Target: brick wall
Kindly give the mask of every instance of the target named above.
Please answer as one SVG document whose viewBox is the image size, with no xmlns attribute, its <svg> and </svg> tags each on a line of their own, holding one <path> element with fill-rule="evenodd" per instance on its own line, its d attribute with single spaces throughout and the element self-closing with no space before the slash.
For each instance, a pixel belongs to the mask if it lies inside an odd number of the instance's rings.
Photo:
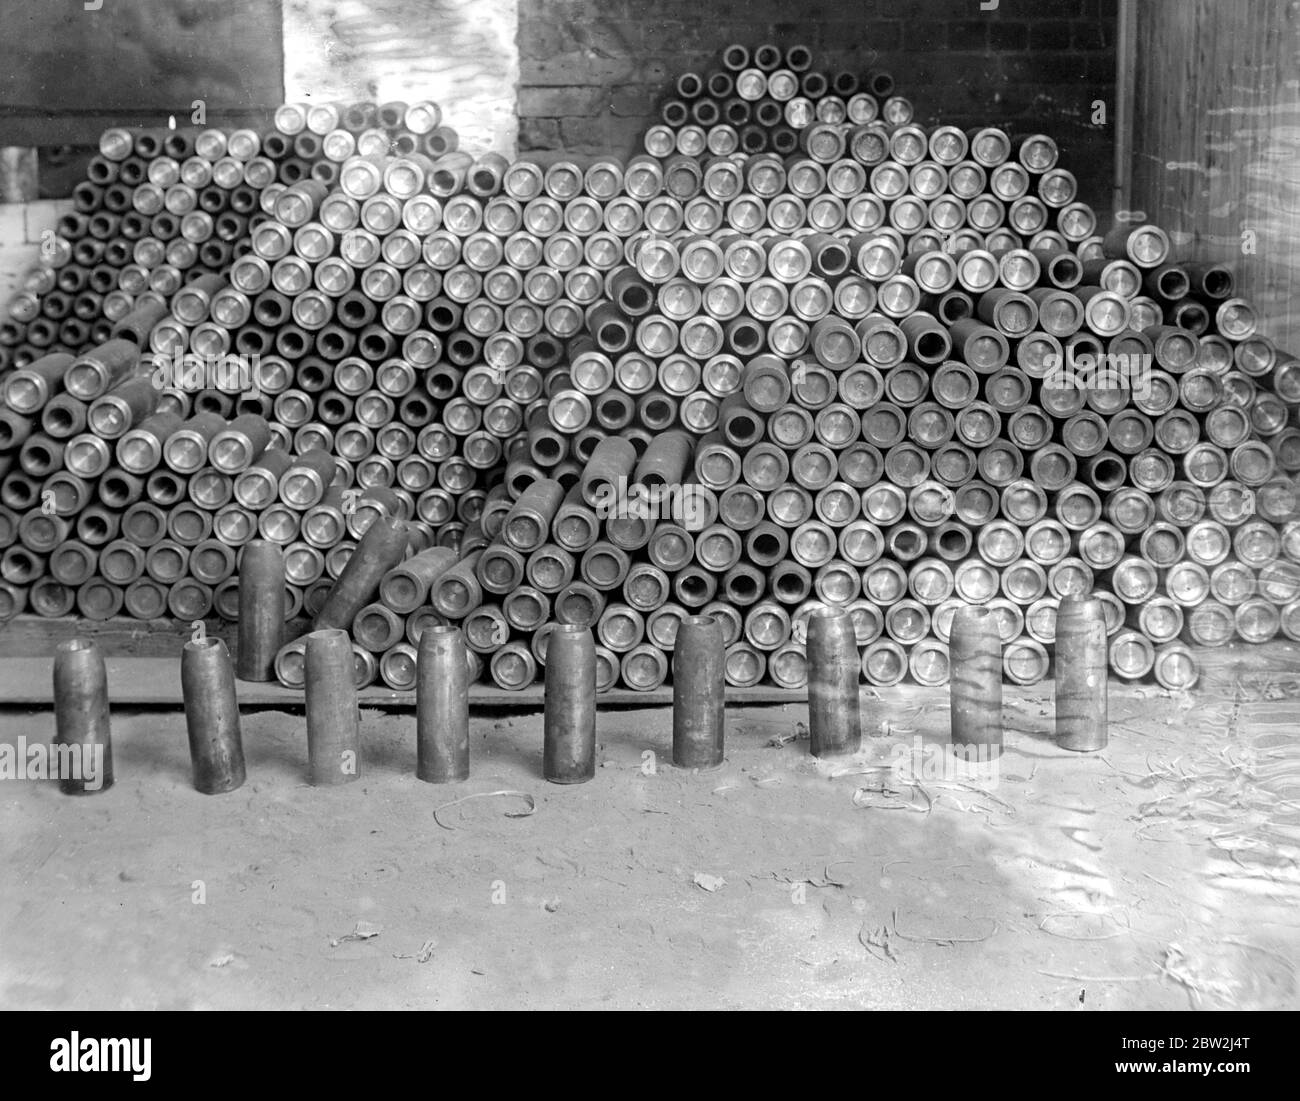
<svg viewBox="0 0 1300 1101">
<path fill-rule="evenodd" d="M 520 151 L 552 158 L 561 154 L 632 154 L 645 128 L 657 119 L 657 105 L 678 73 L 709 70 L 727 43 L 809 44 L 823 69 L 884 70 L 894 74 L 899 92 L 914 101 L 919 122 L 962 125 L 1005 124 L 1017 131 L 1032 129 L 1050 133 L 1062 146 L 1062 164 L 1080 176 L 1081 197 L 1104 210 L 1110 208 L 1117 0 L 999 0 L 996 10 L 981 12 L 978 0 L 519 0 Z M 1092 126 L 1093 102 L 1107 102 L 1107 126 Z"/>
</svg>

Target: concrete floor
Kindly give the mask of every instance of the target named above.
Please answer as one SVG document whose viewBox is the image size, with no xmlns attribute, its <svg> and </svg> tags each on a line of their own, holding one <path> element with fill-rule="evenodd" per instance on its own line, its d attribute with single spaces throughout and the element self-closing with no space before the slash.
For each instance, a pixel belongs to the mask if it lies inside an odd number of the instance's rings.
<svg viewBox="0 0 1300 1101">
<path fill-rule="evenodd" d="M 302 715 L 254 711 L 243 718 L 250 781 L 230 796 L 204 797 L 190 789 L 183 717 L 171 712 L 120 714 L 113 720 L 117 785 L 95 797 L 64 798 L 52 782 L 0 783 L 0 1008 L 1296 1008 L 1300 931 L 1300 743 L 1297 739 L 1295 676 L 1176 698 L 1151 687 L 1113 691 L 1111 747 L 1093 758 L 1064 753 L 1051 742 L 1051 689 L 1007 690 L 1007 750 L 999 766 L 958 773 L 951 757 L 913 752 L 914 738 L 938 749 L 947 738 L 946 691 L 863 690 L 867 741 L 859 758 L 817 763 L 799 736 L 805 705 L 729 709 L 728 760 L 719 771 L 687 774 L 671 768 L 668 709 L 601 711 L 598 776 L 586 786 L 555 787 L 540 780 L 541 716 L 499 713 L 474 718 L 472 780 L 443 788 L 414 779 L 414 717 L 363 711 L 364 762 L 359 782 L 333 790 L 306 787 Z M 0 712 L 0 740 L 49 738 L 49 712 Z M 536 812 L 511 796 L 472 799 L 433 815 L 447 801 L 502 789 L 530 792 Z"/>
</svg>

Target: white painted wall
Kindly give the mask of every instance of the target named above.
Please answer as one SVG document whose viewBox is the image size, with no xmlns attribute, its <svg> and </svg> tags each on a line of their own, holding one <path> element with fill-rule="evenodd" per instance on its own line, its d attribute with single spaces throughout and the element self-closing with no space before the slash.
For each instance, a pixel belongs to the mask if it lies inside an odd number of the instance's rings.
<svg viewBox="0 0 1300 1101">
<path fill-rule="evenodd" d="M 4 313 L 4 304 L 20 289 L 26 275 L 38 262 L 42 233 L 55 227 L 59 218 L 73 209 L 71 200 L 42 200 L 32 202 L 0 203 L 0 314 Z"/>
<path fill-rule="evenodd" d="M 515 110 L 519 71 L 516 0 L 285 0 L 283 7 L 286 99 L 292 102 L 337 102 L 371 99 L 376 101 L 433 99 L 443 107 L 443 122 L 459 131 L 462 149 L 475 153 L 493 150 L 512 156 L 516 153 L 518 124 Z"/>
</svg>

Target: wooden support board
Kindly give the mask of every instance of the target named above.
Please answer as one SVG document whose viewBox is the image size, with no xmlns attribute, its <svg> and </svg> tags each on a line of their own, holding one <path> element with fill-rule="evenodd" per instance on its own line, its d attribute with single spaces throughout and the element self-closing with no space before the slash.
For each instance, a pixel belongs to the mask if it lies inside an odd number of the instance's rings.
<svg viewBox="0 0 1300 1101">
<path fill-rule="evenodd" d="M 110 698 L 115 706 L 161 706 L 182 707 L 179 659 L 166 657 L 111 657 L 106 658 Z M 0 659 L 0 706 L 52 706 L 52 659 L 48 657 L 12 657 Z M 240 707 L 301 708 L 304 703 L 304 693 L 275 683 L 236 682 Z M 526 689 L 514 692 L 483 684 L 470 686 L 471 706 L 537 709 L 543 705 L 543 686 L 540 681 Z M 749 688 L 727 688 L 727 702 L 734 704 L 780 704 L 806 702 L 807 691 L 790 691 L 768 686 Z M 672 703 L 672 687 L 662 687 L 647 693 L 618 688 L 599 695 L 600 706 L 658 706 Z M 358 696 L 361 707 L 414 709 L 416 695 L 379 686 L 362 690 Z"/>
<path fill-rule="evenodd" d="M 179 661 L 183 646 L 191 638 L 190 626 L 173 620 L 144 621 L 122 617 L 101 621 L 73 618 L 50 619 L 22 614 L 0 629 L 0 705 L 47 706 L 51 704 L 51 663 L 58 643 L 78 636 L 95 640 L 104 653 L 109 674 L 111 696 L 116 703 L 145 706 L 181 706 Z M 471 704 L 536 709 L 544 701 L 541 681 L 517 693 L 486 684 L 471 685 Z M 238 682 L 241 706 L 303 706 L 303 692 L 273 684 Z M 807 699 L 806 691 L 790 691 L 770 686 L 728 689 L 728 702 L 752 704 L 801 702 Z M 671 686 L 647 692 L 618 688 L 600 695 L 602 705 L 650 706 L 671 703 Z M 413 708 L 415 695 L 379 686 L 363 690 L 359 695 L 363 706 Z M 238 626 L 216 619 L 204 622 L 208 635 L 222 638 L 233 648 Z M 288 638 L 307 631 L 307 620 L 298 620 L 289 625 Z"/>
<path fill-rule="evenodd" d="M 179 655 L 191 634 L 189 626 L 173 621 L 52 619 L 23 615 L 0 628 L 0 705 L 47 706 L 52 704 L 51 663 L 57 643 L 77 636 L 95 639 L 106 656 L 113 702 L 124 705 L 180 707 Z M 1194 693 L 1211 698 L 1235 698 L 1238 693 L 1275 698 L 1300 697 L 1300 645 L 1277 640 L 1264 646 L 1239 644 L 1196 651 L 1203 672 Z M 528 709 L 542 706 L 544 685 L 540 682 L 516 693 L 488 684 L 471 685 L 471 705 Z M 240 705 L 251 707 L 301 707 L 304 693 L 278 685 L 238 682 Z M 807 689 L 789 690 L 766 685 L 749 688 L 727 687 L 727 703 L 735 705 L 803 703 L 807 701 Z M 671 685 L 645 693 L 618 687 L 599 696 L 601 706 L 658 706 L 672 703 Z M 381 686 L 364 689 L 358 696 L 363 707 L 414 708 L 415 694 Z M 892 699 L 948 697 L 946 687 L 931 689 L 905 685 L 864 690 Z M 1112 678 L 1111 695 L 1161 693 L 1155 684 L 1127 684 Z M 206 624 L 208 634 L 233 643 L 236 625 L 213 619 Z M 1051 693 L 1050 683 L 1021 689 L 1009 685 L 1003 690 L 1010 694 Z M 297 620 L 290 636 L 306 630 L 307 622 Z"/>
<path fill-rule="evenodd" d="M 97 642 L 106 657 L 180 657 L 184 645 L 193 634 L 189 625 L 171 619 L 146 621 L 127 617 L 117 617 L 101 621 L 72 617 L 52 619 L 25 614 L 17 616 L 0 628 L 0 659 L 32 657 L 52 658 L 59 643 L 75 637 L 83 637 Z M 221 638 L 233 647 L 238 625 L 218 619 L 205 620 L 206 634 Z M 289 624 L 288 637 L 292 639 L 307 629 L 306 619 Z"/>
</svg>

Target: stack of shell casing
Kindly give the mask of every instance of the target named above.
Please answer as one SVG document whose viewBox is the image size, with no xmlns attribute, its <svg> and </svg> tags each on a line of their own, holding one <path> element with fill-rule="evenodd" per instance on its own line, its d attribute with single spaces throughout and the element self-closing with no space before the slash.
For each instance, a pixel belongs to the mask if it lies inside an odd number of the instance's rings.
<svg viewBox="0 0 1300 1101">
<path fill-rule="evenodd" d="M 12 465 L 0 486 L 0 620 L 27 609 L 50 618 L 76 613 L 95 620 L 125 613 L 140 619 L 171 617 L 188 622 L 214 615 L 233 621 L 238 612 L 236 568 L 240 546 L 261 536 L 285 545 L 286 620 L 318 608 L 354 543 L 378 515 L 399 515 L 405 502 L 384 488 L 347 492 L 350 471 L 319 449 L 295 457 L 287 429 L 266 419 L 251 396 L 204 388 L 194 397 L 186 390 L 161 388 L 153 357 L 143 355 L 129 316 L 110 341 L 80 357 L 54 353 L 7 375 L 1 385 L 6 407 L 0 415 L 0 440 Z M 187 317 L 211 287 L 199 280 L 173 298 L 173 308 Z M 432 532 L 417 522 L 409 526 L 411 554 L 431 544 Z"/>
<path fill-rule="evenodd" d="M 863 77 L 850 70 L 828 73 L 813 70 L 813 53 L 807 46 L 797 45 L 784 51 L 769 43 L 751 50 L 735 44 L 722 51 L 720 67 L 707 73 L 683 72 L 660 107 L 661 123 L 649 127 L 644 137 L 644 150 L 654 156 L 724 156 L 770 152 L 783 156 L 810 150 L 848 127 L 860 127 L 880 120 L 892 127 L 912 122 L 913 108 L 909 100 L 893 94 L 894 79 L 884 71 Z"/>
<path fill-rule="evenodd" d="M 333 191 L 311 183 L 290 186 L 277 199 L 273 216 L 252 231 L 251 251 L 231 265 L 227 284 L 159 324 L 150 334 L 150 350 L 167 361 L 230 355 L 258 363 L 252 390 L 225 399 L 224 412 L 256 410 L 275 423 L 289 452 L 333 455 L 341 472 L 339 490 L 380 491 L 400 502 L 403 514 L 428 526 L 436 543 L 454 547 L 479 515 L 491 486 L 526 449 L 526 414 L 547 405 L 543 371 L 561 360 L 567 340 L 586 324 L 579 300 L 604 294 L 599 271 L 579 262 L 588 239 L 542 229 L 548 240 L 521 230 L 522 204 L 497 194 L 510 167 L 499 155 L 470 158 L 454 152 L 434 161 L 422 156 L 349 158 Z M 296 544 L 300 530 L 292 523 L 262 537 Z M 606 233 L 602 246 L 610 253 L 619 239 Z M 543 251 L 561 267 L 539 267 Z M 550 175 L 558 180 L 570 166 L 560 165 Z"/>
<path fill-rule="evenodd" d="M 1241 620 L 1247 638 L 1294 621 L 1295 573 L 1277 527 L 1293 514 L 1285 471 L 1296 467 L 1295 435 L 1242 380 L 1264 378 L 1295 399 L 1295 366 L 1278 364 L 1222 270 L 1169 267 L 1163 235 L 1148 226 L 1097 238 L 1092 212 L 1073 198 L 1045 137 L 1013 144 L 997 129 L 974 135 L 980 161 L 956 162 L 957 177 L 993 176 L 1002 191 L 970 195 L 988 233 L 964 225 L 946 236 L 911 219 L 904 192 L 887 208 L 880 195 L 911 165 L 941 175 L 914 147 L 952 159 L 965 134 L 898 127 L 887 138 L 870 190 L 833 192 L 828 182 L 866 167 L 846 157 L 825 168 L 816 160 L 637 158 L 624 167 L 616 193 L 607 188 L 618 166 L 512 165 L 498 195 L 456 203 L 455 232 L 425 237 L 452 262 L 455 236 L 497 258 L 482 229 L 508 209 L 502 258 L 564 249 L 594 296 L 577 301 L 585 322 L 559 367 L 484 354 L 441 420 L 474 427 L 462 410 L 503 400 L 521 372 L 539 396 L 519 410 L 528 431 L 508 444 L 460 547 L 465 561 L 441 589 L 431 578 L 420 615 L 458 621 L 502 687 L 530 684 L 543 653 L 548 620 L 591 624 L 601 644 L 602 686 L 655 687 L 679 616 L 702 607 L 727 618 L 731 683 L 801 683 L 804 621 L 819 601 L 853 605 L 868 681 L 943 683 L 950 616 L 962 602 L 990 604 L 1003 631 L 1007 676 L 1029 684 L 1047 674 L 1056 605 L 1064 595 L 1099 589 L 1110 610 L 1115 671 L 1186 684 L 1195 665 L 1179 640 L 1223 641 L 1212 596 L 1261 583 Z M 675 476 L 654 484 L 688 488 L 695 530 L 664 501 L 641 517 L 635 472 L 650 444 L 673 439 Z M 1133 355 L 1140 375 L 1099 381 L 1050 367 L 1050 356 Z M 546 483 L 549 511 L 530 501 L 526 527 L 543 541 L 511 544 L 506 517 L 531 486 Z M 359 637 L 391 646 L 399 607 L 371 608 Z M 615 487 L 604 516 L 581 487 L 592 479 Z M 590 472 L 609 460 L 608 435 L 626 443 L 613 479 Z M 524 303 L 537 272 L 554 288 L 561 278 L 542 264 L 524 269 Z M 1196 510 L 1197 486 L 1217 488 L 1210 519 Z M 1219 588 L 1195 589 L 1198 571 L 1221 565 Z M 1185 327 L 1210 303 L 1215 333 Z M 1009 202 L 1018 233 L 991 215 Z M 1247 404 L 1241 412 L 1223 397 L 1225 382 Z M 1222 531 L 1239 528 L 1240 549 L 1224 545 Z M 497 301 L 508 336 L 512 304 Z"/>
<path fill-rule="evenodd" d="M 381 579 L 351 625 L 358 648 L 390 686 L 410 687 L 419 635 L 428 624 L 459 623 L 480 666 L 503 688 L 524 688 L 540 671 L 552 622 L 591 624 L 598 638 L 602 687 L 652 688 L 663 680 L 680 618 L 704 609 L 724 622 L 730 684 L 802 684 L 806 622 L 820 603 L 851 607 L 868 683 L 944 683 L 951 618 L 961 604 L 986 604 L 998 619 L 1008 679 L 1032 684 L 1047 674 L 1060 598 L 1093 592 L 1107 605 L 1113 671 L 1181 688 L 1196 680 L 1195 646 L 1300 635 L 1300 541 L 1293 476 L 1300 467 L 1300 366 L 1266 340 L 1223 266 L 1169 263 L 1169 240 L 1156 226 L 1119 224 L 1103 237 L 1049 137 L 894 122 L 824 124 L 794 153 L 683 154 L 544 166 L 457 154 L 349 157 L 332 191 L 304 181 L 280 192 L 224 283 L 185 287 L 144 340 L 163 357 L 260 356 L 255 388 L 162 395 L 189 434 L 170 421 L 152 435 L 164 458 L 139 476 L 161 488 L 169 543 L 182 545 L 165 510 L 174 493 L 185 537 L 234 548 L 254 534 L 284 546 L 287 576 L 309 613 L 317 612 L 366 528 L 379 515 L 407 519 L 414 555 Z M 7 611 L 22 610 L 44 554 L 23 541 L 54 538 L 34 516 L 54 475 L 40 472 L 96 450 L 32 445 L 21 415 L 0 423 L 0 447 L 18 467 L 3 490 Z M 77 496 L 55 493 L 56 505 L 84 542 Z M 249 446 L 214 447 L 218 428 L 249 435 Z M 293 684 L 302 668 L 291 643 L 283 674 Z M 122 449 L 146 463 L 156 445 Z"/>
<path fill-rule="evenodd" d="M 274 129 L 107 130 L 87 168 L 87 179 L 73 188 L 72 211 L 61 218 L 41 247 L 40 260 L 0 322 L 0 369 L 25 365 L 50 352 L 81 353 L 105 341 L 112 325 L 127 315 L 137 303 L 164 302 L 184 284 L 206 274 L 227 272 L 233 259 L 249 250 L 249 234 L 286 186 L 310 178 L 332 186 L 340 163 L 353 154 L 376 155 L 427 149 L 456 150 L 456 132 L 441 125 L 441 112 L 435 103 L 413 104 L 287 105 L 276 111 Z"/>
</svg>

